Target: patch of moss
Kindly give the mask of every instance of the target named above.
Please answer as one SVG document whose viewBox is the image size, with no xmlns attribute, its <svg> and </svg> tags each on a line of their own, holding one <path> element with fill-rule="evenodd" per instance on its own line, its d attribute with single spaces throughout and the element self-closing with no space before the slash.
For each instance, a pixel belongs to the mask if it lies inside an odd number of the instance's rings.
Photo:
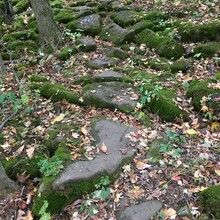
<svg viewBox="0 0 220 220">
<path fill-rule="evenodd" d="M 29 79 L 31 82 L 45 82 L 49 80 L 46 78 L 46 77 L 35 74 L 35 75 L 30 76 Z"/>
<path fill-rule="evenodd" d="M 113 48 L 109 49 L 111 48 L 107 48 L 105 49 L 104 50 L 105 54 L 109 57 L 113 57 L 118 58 L 123 60 L 129 57 L 128 53 L 122 50 L 122 49 L 117 48 Z"/>
<path fill-rule="evenodd" d="M 17 40 L 11 35 L 13 34 L 4 34 L 2 37 L 3 41 L 7 42 Z"/>
<path fill-rule="evenodd" d="M 190 85 L 186 94 L 188 98 L 192 97 L 192 103 L 196 110 L 199 111 L 201 110 L 201 101 L 204 96 L 208 98 L 209 97 L 216 94 L 220 95 L 220 90 L 212 89 L 213 88 L 208 88 L 208 84 L 211 83 L 215 83 L 217 82 L 216 79 L 212 78 L 213 79 L 206 80 L 199 82 L 198 80 L 194 80 Z M 206 103 L 208 107 L 214 109 L 212 110 L 216 110 L 219 108 L 219 104 L 218 102 L 211 99 Z"/>
<path fill-rule="evenodd" d="M 164 120 L 170 122 L 174 121 L 177 117 L 182 118 L 185 120 L 188 120 L 188 114 L 184 111 L 177 107 L 174 101 L 176 99 L 176 95 L 174 91 L 168 90 L 163 90 L 165 89 L 158 91 L 159 95 L 160 96 L 155 97 L 149 104 L 150 108 L 153 113 L 157 113 L 163 121 Z"/>
<path fill-rule="evenodd" d="M 27 10 L 27 9 L 30 5 L 28 0 L 21 0 L 15 5 L 16 13 L 20 13 Z"/>
<path fill-rule="evenodd" d="M 220 219 L 220 184 L 218 184 L 210 187 L 199 193 L 199 202 L 204 208 L 206 212 L 212 215 L 217 219 Z"/>
<path fill-rule="evenodd" d="M 198 58 L 212 58 L 217 52 L 218 51 L 220 50 L 220 44 L 216 42 L 207 42 L 209 43 L 199 45 L 196 47 L 195 48 L 193 52 L 194 55 L 199 54 Z"/>
<path fill-rule="evenodd" d="M 2 55 L 2 59 L 5 60 L 17 59 L 21 57 L 22 56 L 18 53 L 12 52 L 13 53 L 6 52 L 2 52 L 1 55 Z"/>
<path fill-rule="evenodd" d="M 72 160 L 71 153 L 71 152 L 67 146 L 66 143 L 62 142 L 59 144 L 58 145 L 58 146 L 56 150 L 55 155 L 56 156 L 62 161 L 66 163 L 67 162 L 71 161 Z"/>
<path fill-rule="evenodd" d="M 48 99 L 50 99 L 55 102 L 63 100 L 65 100 L 71 103 L 82 104 L 79 100 L 80 99 L 80 95 L 76 92 L 72 92 L 68 90 L 63 86 L 59 84 L 53 84 L 49 82 L 45 82 L 40 89 L 40 92 L 42 96 Z"/>
<path fill-rule="evenodd" d="M 78 52 L 77 48 L 72 46 L 68 46 L 68 47 L 63 48 L 59 54 L 57 55 L 58 59 L 63 61 L 66 60 L 72 56 L 70 55 L 76 54 Z"/>
<path fill-rule="evenodd" d="M 0 144 L 4 144 L 5 139 L 4 134 L 0 134 Z"/>
<path fill-rule="evenodd" d="M 220 22 L 210 22 L 212 23 L 204 24 L 198 24 L 194 25 L 190 23 L 186 23 L 185 25 L 181 25 L 179 31 L 180 36 L 182 41 L 190 42 L 207 41 L 219 41 L 220 39 Z"/>
<path fill-rule="evenodd" d="M 76 19 L 76 17 L 73 12 L 73 9 L 71 7 L 67 7 L 62 9 L 61 9 L 59 13 L 55 16 L 56 20 L 58 20 L 58 21 L 66 24 L 67 23 L 75 19 Z"/>
<path fill-rule="evenodd" d="M 137 23 L 132 26 L 128 27 L 128 29 L 133 30 L 135 33 L 136 34 L 141 32 L 146 29 L 150 29 L 155 25 L 149 20 L 144 20 L 146 21 L 142 21 Z"/>
</svg>

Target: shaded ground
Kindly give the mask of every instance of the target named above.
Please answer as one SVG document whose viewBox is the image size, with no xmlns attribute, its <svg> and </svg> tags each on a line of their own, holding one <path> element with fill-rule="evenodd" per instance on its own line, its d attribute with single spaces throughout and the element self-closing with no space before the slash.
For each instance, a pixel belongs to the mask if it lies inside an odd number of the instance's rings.
<svg viewBox="0 0 220 220">
<path fill-rule="evenodd" d="M 1 92 L 13 91 L 17 94 L 21 92 L 28 94 L 29 98 L 25 104 L 26 112 L 23 107 L 16 116 L 4 126 L 1 136 L 1 161 L 13 159 L 24 153 L 29 159 L 38 152 L 43 151 L 44 157 L 50 158 L 53 146 L 61 142 L 59 138 L 65 138 L 64 130 L 70 130 L 72 137 L 67 136 L 68 150 L 72 160 L 90 160 L 100 153 L 93 144 L 93 138 L 89 132 L 94 118 L 104 118 L 135 127 L 137 131 L 127 136 L 135 144 L 136 154 L 132 162 L 124 165 L 117 180 L 110 185 L 110 193 L 105 200 L 94 198 L 92 194 L 88 194 L 75 201 L 53 218 L 55 219 L 115 219 L 116 211 L 121 209 L 121 205 L 128 206 L 141 203 L 146 200 L 157 199 L 163 203 L 163 210 L 153 219 L 198 219 L 202 209 L 198 203 L 198 193 L 206 187 L 219 183 L 219 116 L 209 111 L 202 112 L 193 108 L 191 100 L 186 95 L 189 84 L 195 79 L 201 80 L 210 78 L 219 72 L 219 51 L 214 57 L 198 59 L 192 55 L 193 48 L 201 43 L 185 42 L 181 43 L 186 51 L 185 56 L 190 63 L 190 67 L 184 73 L 178 70 L 175 74 L 170 70 L 153 69 L 142 59 L 154 60 L 160 57 L 155 49 L 149 48 L 144 44 L 127 43 L 126 45 L 130 48 L 127 52 L 128 56 L 117 60 L 117 64 L 110 67 L 101 61 L 101 67 L 90 68 L 87 62 L 104 57 L 104 49 L 115 47 L 111 42 L 103 40 L 98 36 L 92 38 L 96 43 L 96 49 L 93 47 L 91 52 L 84 52 L 73 54 L 63 61 L 58 59 L 61 47 L 54 56 L 42 55 L 33 56 L 27 55 L 15 60 L 4 61 L 9 71 L 1 81 Z M 183 121 L 180 117 L 170 122 L 163 121 L 156 113 L 138 108 L 124 113 L 113 109 L 95 107 L 90 105 L 86 106 L 70 103 L 65 100 L 53 103 L 50 99 L 42 98 L 37 89 L 34 93 L 29 87 L 32 76 L 36 74 L 44 77 L 51 82 L 61 84 L 72 92 L 82 92 L 83 84 L 87 84 L 86 80 L 78 81 L 81 77 L 90 77 L 103 72 L 104 69 L 116 71 L 124 76 L 128 76 L 134 79 L 134 85 L 140 98 L 139 89 L 142 83 L 131 76 L 140 71 L 149 72 L 156 75 L 172 74 L 172 77 L 163 81 L 163 86 L 167 89 L 174 89 L 177 96 L 176 102 L 178 107 L 185 110 L 189 116 L 189 121 Z M 177 21 L 183 18 L 195 24 L 205 24 L 211 21 L 219 20 L 219 12 L 218 1 L 208 2 L 178 2 L 161 1 L 157 2 L 149 1 L 134 1 L 129 7 L 137 7 L 150 11 L 156 9 L 166 12 L 170 17 L 165 22 Z M 41 175 L 39 171 L 31 177 L 25 167 L 17 173 L 16 169 L 20 162 L 16 162 L 12 170 L 7 170 L 9 176 L 23 186 L 22 191 L 13 201 L 6 200 L 1 203 L 3 210 L 1 214 L 3 219 L 9 219 L 14 212 L 18 215 L 17 219 L 22 219 L 21 215 L 31 216 L 31 202 L 33 198 L 33 193 L 39 185 Z M 158 147 L 154 140 L 171 137 L 169 143 L 175 149 L 181 149 L 180 156 L 174 156 L 166 148 L 154 162 L 148 152 L 152 142 Z M 67 125 L 76 124 L 74 128 L 64 128 L 58 133 L 58 138 L 45 150 L 45 140 L 48 140 L 48 131 L 58 122 Z M 1 122 L 12 113 L 13 104 L 8 103 L 4 108 L 1 117 Z M 176 214 L 180 208 L 187 206 L 190 211 L 181 216 Z M 73 41 L 73 35 L 71 35 L 66 45 L 71 45 Z M 111 100 L 120 102 L 120 97 L 116 96 L 111 98 Z M 103 25 L 108 22 L 109 17 L 107 15 L 103 21 Z M 26 86 L 19 91 L 21 84 Z M 138 97 L 132 96 L 136 102 Z M 31 14 L 26 12 L 22 16 Z M 20 79 L 15 81 L 15 76 Z M 185 140 L 179 140 L 184 136 Z M 72 2 L 64 2 L 68 4 Z M 33 62 L 33 66 L 29 65 Z"/>
</svg>

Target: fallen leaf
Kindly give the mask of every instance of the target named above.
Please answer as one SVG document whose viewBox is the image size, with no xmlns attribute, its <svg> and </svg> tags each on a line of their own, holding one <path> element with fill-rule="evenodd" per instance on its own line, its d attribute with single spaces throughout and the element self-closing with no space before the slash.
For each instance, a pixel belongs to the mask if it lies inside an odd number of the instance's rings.
<svg viewBox="0 0 220 220">
<path fill-rule="evenodd" d="M 87 135 L 88 133 L 88 132 L 85 126 L 81 128 L 81 130 L 82 134 Z"/>
<path fill-rule="evenodd" d="M 104 153 L 106 153 L 108 150 L 107 146 L 103 143 L 103 144 L 100 148 L 100 150 Z"/>
<path fill-rule="evenodd" d="M 220 176 L 220 167 L 215 167 L 214 170 L 215 173 L 219 176 Z"/>
<path fill-rule="evenodd" d="M 198 132 L 193 129 L 188 129 L 187 131 L 186 129 L 186 133 L 190 135 L 196 135 L 197 133 Z"/>
<path fill-rule="evenodd" d="M 140 170 L 147 169 L 145 168 L 150 168 L 152 165 L 147 164 L 142 162 L 143 161 L 138 161 L 136 164 L 136 168 Z"/>
<path fill-rule="evenodd" d="M 63 120 L 65 116 L 64 114 L 60 114 L 60 115 L 54 118 L 51 122 L 51 124 L 56 124 L 54 123 L 59 122 Z"/>
<path fill-rule="evenodd" d="M 16 153 L 19 154 L 23 151 L 24 147 L 24 145 L 23 145 L 17 149 Z"/>
<path fill-rule="evenodd" d="M 164 210 L 164 213 L 166 217 L 170 217 L 171 219 L 175 219 L 176 215 L 176 211 L 172 208 L 171 208 Z"/>
<path fill-rule="evenodd" d="M 33 157 L 34 153 L 35 147 L 32 147 L 26 150 L 27 156 L 31 159 Z"/>
<path fill-rule="evenodd" d="M 72 137 L 77 139 L 79 136 L 79 134 L 75 132 L 74 131 L 71 135 Z"/>
<path fill-rule="evenodd" d="M 211 125 L 211 130 L 212 132 L 219 131 L 219 129 L 220 123 L 218 122 L 213 122 Z"/>
</svg>

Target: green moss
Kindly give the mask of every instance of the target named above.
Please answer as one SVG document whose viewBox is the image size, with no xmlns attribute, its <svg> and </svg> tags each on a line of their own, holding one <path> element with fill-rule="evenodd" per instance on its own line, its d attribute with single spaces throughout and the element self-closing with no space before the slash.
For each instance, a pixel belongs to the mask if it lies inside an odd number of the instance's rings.
<svg viewBox="0 0 220 220">
<path fill-rule="evenodd" d="M 80 98 L 79 94 L 75 92 L 72 92 L 68 90 L 63 86 L 59 84 L 54 84 L 47 82 L 45 83 L 44 83 L 40 90 L 41 95 L 46 98 L 49 99 L 50 99 L 55 102 L 63 100 L 66 100 L 71 103 L 82 104 L 79 100 Z"/>
<path fill-rule="evenodd" d="M 220 184 L 218 184 L 210 187 L 199 193 L 199 201 L 200 203 L 204 208 L 206 212 L 212 215 L 217 219 L 220 219 Z"/>
<path fill-rule="evenodd" d="M 159 58 L 155 60 L 148 60 L 143 62 L 142 65 L 151 67 L 153 69 L 158 70 L 171 71 L 171 70 L 170 66 L 168 62 L 170 61 L 165 58 Z"/>
<path fill-rule="evenodd" d="M 192 103 L 196 110 L 199 111 L 201 110 L 201 101 L 204 96 L 207 97 L 208 97 L 214 94 L 220 94 L 220 90 L 216 90 L 211 88 L 208 88 L 208 84 L 211 83 L 215 83 L 217 82 L 216 79 L 212 78 L 214 79 L 205 80 L 200 82 L 198 80 L 194 80 L 190 85 L 186 94 L 188 98 L 192 97 Z M 219 105 L 218 101 L 210 100 L 206 103 L 207 105 L 207 106 L 213 109 L 213 110 L 218 109 Z"/>
<path fill-rule="evenodd" d="M 0 144 L 4 144 L 5 139 L 4 134 L 0 134 Z"/>
<path fill-rule="evenodd" d="M 35 74 L 36 75 L 33 75 L 30 77 L 29 78 L 30 81 L 33 82 L 45 82 L 49 80 L 46 78 L 46 77 Z"/>
<path fill-rule="evenodd" d="M 142 21 L 137 23 L 132 26 L 128 27 L 128 29 L 134 30 L 135 34 L 139 33 L 146 29 L 150 29 L 155 25 L 149 20 L 144 20 L 146 21 Z"/>
<path fill-rule="evenodd" d="M 58 59 L 63 61 L 66 60 L 72 56 L 70 55 L 76 54 L 78 52 L 77 48 L 76 48 L 72 46 L 68 46 L 68 47 L 63 48 L 59 54 L 57 55 Z"/>
<path fill-rule="evenodd" d="M 4 34 L 2 37 L 2 39 L 6 42 L 17 40 L 11 35 L 13 34 Z"/>
<path fill-rule="evenodd" d="M 57 151 L 56 149 L 55 156 L 56 156 L 61 160 L 64 162 L 68 162 L 72 160 L 71 156 L 71 152 L 67 146 L 66 143 L 62 142 L 59 145 L 58 143 Z"/>
<path fill-rule="evenodd" d="M 118 176 L 122 166 L 126 163 L 128 163 L 133 159 L 131 158 L 125 158 L 127 159 L 123 160 L 114 174 L 109 174 L 105 172 L 97 176 L 92 179 L 87 179 L 75 182 L 75 183 L 68 184 L 63 191 L 59 191 L 52 188 L 51 185 L 51 181 L 47 182 L 44 180 L 43 186 L 44 190 L 38 194 L 34 202 L 32 209 L 33 213 L 38 216 L 39 215 L 39 211 L 43 204 L 45 200 L 49 202 L 48 211 L 51 213 L 58 213 L 61 209 L 75 200 L 82 197 L 84 195 L 93 192 L 96 188 L 94 186 L 100 182 L 102 176 L 109 176 L 109 178 L 111 182 L 115 180 Z"/>
<path fill-rule="evenodd" d="M 74 19 L 76 19 L 76 17 L 73 12 L 73 9 L 69 7 L 65 8 L 64 8 L 60 10 L 60 11 L 55 17 L 58 21 L 63 23 L 67 23 L 73 20 Z"/>
<path fill-rule="evenodd" d="M 17 53 L 13 52 L 12 53 L 6 52 L 2 52 L 1 55 L 2 55 L 2 59 L 5 60 L 17 59 L 21 57 L 21 55 Z"/>
<path fill-rule="evenodd" d="M 129 57 L 128 53 L 118 48 L 113 48 L 109 49 L 111 48 L 107 48 L 105 49 L 104 50 L 105 54 L 109 57 L 113 57 L 118 58 L 123 60 Z"/>
<path fill-rule="evenodd" d="M 153 113 L 157 113 L 163 121 L 164 120 L 170 122 L 174 121 L 176 118 L 177 117 L 182 118 L 187 121 L 188 117 L 187 113 L 177 107 L 174 101 L 176 99 L 176 95 L 174 91 L 166 90 L 161 90 L 157 93 L 159 93 L 159 96 L 158 96 L 152 100 L 149 104 L 150 108 Z"/>
<path fill-rule="evenodd" d="M 27 9 L 30 5 L 28 0 L 20 0 L 15 6 L 16 10 L 16 13 L 20 13 L 27 10 Z"/>
<path fill-rule="evenodd" d="M 180 26 L 179 32 L 182 41 L 190 42 L 207 41 L 219 41 L 220 39 L 220 22 L 210 22 L 212 23 L 204 24 L 194 25 L 190 23 Z"/>
<path fill-rule="evenodd" d="M 220 44 L 216 42 L 207 42 L 209 43 L 199 45 L 196 47 L 195 48 L 193 53 L 194 55 L 199 54 L 201 54 L 197 57 L 200 58 L 212 58 L 220 49 Z"/>
</svg>

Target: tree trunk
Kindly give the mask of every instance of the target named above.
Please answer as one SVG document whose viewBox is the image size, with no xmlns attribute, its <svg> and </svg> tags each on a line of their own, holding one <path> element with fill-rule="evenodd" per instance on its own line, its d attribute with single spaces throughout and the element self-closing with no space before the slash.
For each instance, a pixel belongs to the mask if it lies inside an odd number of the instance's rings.
<svg viewBox="0 0 220 220">
<path fill-rule="evenodd" d="M 1 163 L 0 164 L 0 200 L 7 198 L 9 195 L 15 193 L 15 191 L 19 190 L 19 189 L 18 185 L 14 184 L 16 183 L 10 179 L 7 175 Z"/>
<path fill-rule="evenodd" d="M 1 54 L 0 55 L 0 74 L 5 74 L 6 72 L 6 71 L 3 60 Z"/>
<path fill-rule="evenodd" d="M 0 8 L 0 13 L 3 17 L 5 23 L 7 24 L 11 24 L 13 20 L 13 16 L 14 14 L 12 5 L 11 0 L 4 0 L 4 8 Z"/>
<path fill-rule="evenodd" d="M 38 30 L 39 30 L 40 37 L 43 43 L 44 44 L 48 45 L 54 50 L 56 46 L 60 39 L 61 35 L 61 34 L 58 29 L 56 24 L 52 13 L 52 9 L 50 5 L 49 0 L 30 0 L 31 5 L 37 21 Z"/>
<path fill-rule="evenodd" d="M 12 5 L 11 0 L 4 0 L 4 1 L 6 12 L 8 15 L 13 16 L 13 14 L 14 14 Z"/>
</svg>

